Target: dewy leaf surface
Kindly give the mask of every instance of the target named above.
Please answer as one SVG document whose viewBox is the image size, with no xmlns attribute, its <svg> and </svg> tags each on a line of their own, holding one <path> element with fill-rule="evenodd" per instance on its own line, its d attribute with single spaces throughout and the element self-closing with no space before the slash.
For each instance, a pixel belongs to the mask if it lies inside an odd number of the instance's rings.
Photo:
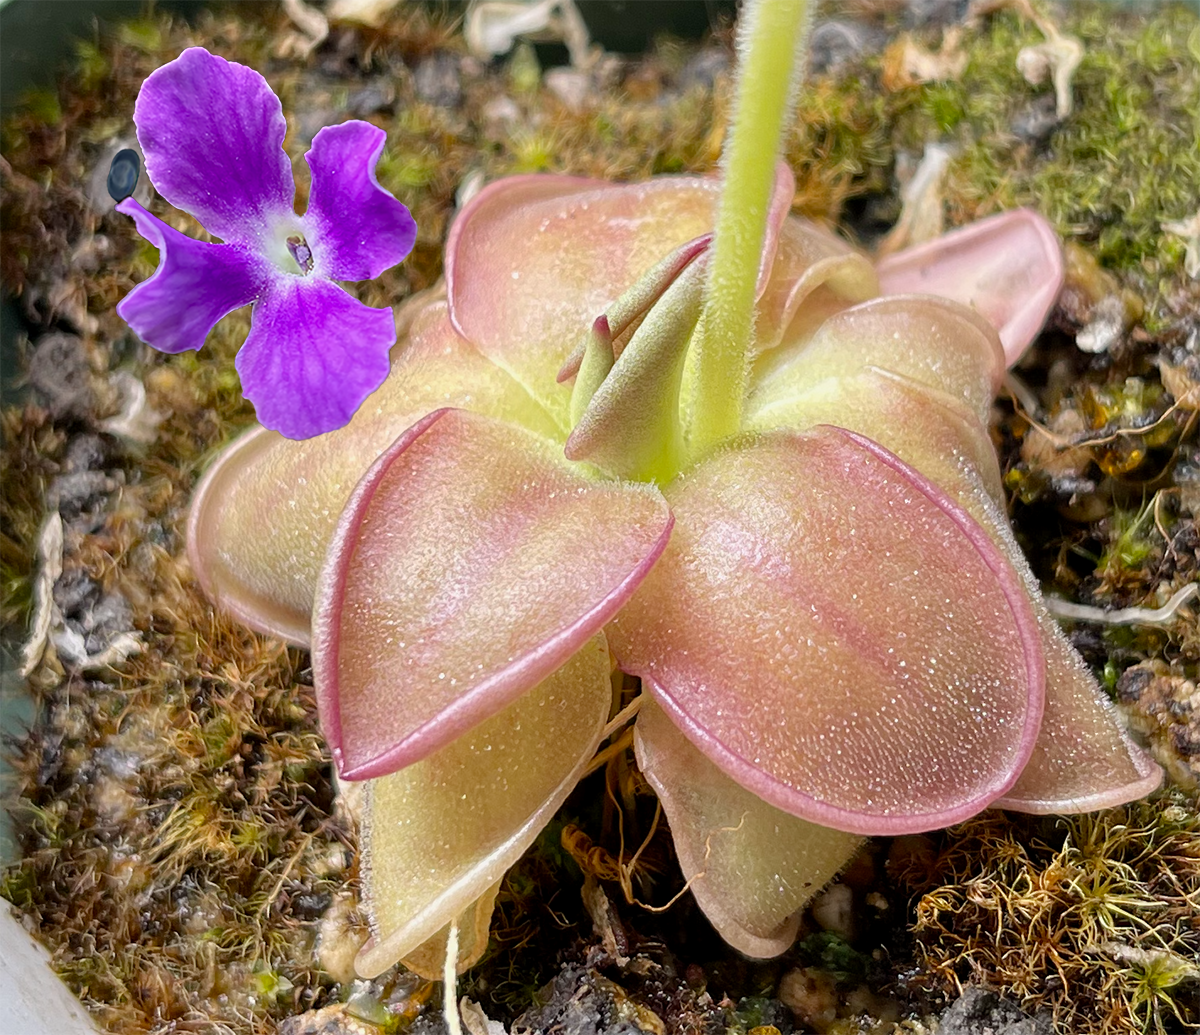
<svg viewBox="0 0 1200 1035">
<path fill-rule="evenodd" d="M 393 351 L 391 375 L 343 429 L 300 443 L 260 428 L 246 434 L 223 453 L 203 479 L 193 499 L 188 532 L 188 555 L 204 590 L 217 603 L 253 627 L 305 646 L 309 643 L 311 610 L 317 577 L 339 515 L 359 478 L 396 437 L 427 413 L 444 406 L 457 406 L 518 423 L 544 434 L 554 434 L 554 424 L 518 383 L 483 357 L 453 330 L 446 316 L 446 303 L 436 299 L 417 302 L 407 315 L 413 317 L 407 340 Z"/>
<path fill-rule="evenodd" d="M 666 489 L 678 522 L 672 541 L 647 581 L 610 627 L 610 642 L 624 669 L 640 676 L 691 741 L 736 781 L 777 807 L 813 822 L 854 833 L 891 834 L 942 827 L 973 814 L 1010 788 L 1033 750 L 1043 699 L 1043 665 L 1034 618 L 1019 577 L 980 527 L 937 489 L 874 442 L 825 426 L 806 434 L 776 433 L 715 454 Z"/>
<path fill-rule="evenodd" d="M 842 240 L 812 223 L 789 217 L 780 226 L 777 249 L 768 279 L 757 305 L 755 350 L 761 352 L 777 346 L 794 317 L 803 309 L 807 309 L 810 296 L 818 287 L 825 286 L 845 305 L 864 301 L 878 294 L 878 281 L 871 263 Z"/>
<path fill-rule="evenodd" d="M 748 420 L 761 426 L 766 410 L 787 405 L 789 398 L 810 388 L 823 378 L 853 376 L 873 366 L 959 398 L 984 420 L 1004 373 L 1003 353 L 994 329 L 977 313 L 957 303 L 944 299 L 903 296 L 877 298 L 841 311 L 829 317 L 798 351 L 784 343 L 757 363 L 747 403 Z"/>
<path fill-rule="evenodd" d="M 523 853 L 570 792 L 597 747 L 611 701 L 609 658 L 603 634 L 598 632 L 560 668 L 520 698 L 464 736 L 412 766 L 373 781 L 368 785 L 364 850 L 369 862 L 364 877 L 364 896 L 372 921 L 374 942 L 362 951 L 356 964 L 361 975 L 373 976 L 413 952 L 486 892 Z"/>
<path fill-rule="evenodd" d="M 1129 740 L 1106 696 L 1043 603 L 1040 589 L 1009 527 L 998 466 L 986 427 L 964 403 L 910 380 L 870 371 L 852 377 L 826 380 L 782 406 L 761 412 L 760 419 L 783 421 L 798 430 L 833 421 L 874 439 L 936 484 L 975 519 L 997 545 L 1022 580 L 1035 615 L 1046 664 L 1046 702 L 1040 731 L 1031 758 L 1014 787 L 996 802 L 997 806 L 1041 814 L 1090 810 L 1141 799 L 1158 785 L 1162 773 L 1148 755 Z"/>
<path fill-rule="evenodd" d="M 778 810 L 737 784 L 700 753 L 651 699 L 642 704 L 635 731 L 635 747 L 640 768 L 663 803 L 682 870 L 692 892 L 710 922 L 730 945 L 753 958 L 771 958 L 786 950 L 795 939 L 803 906 L 845 866 L 864 839 L 859 836 L 821 827 Z"/>
<path fill-rule="evenodd" d="M 555 382 L 559 369 L 598 315 L 671 250 L 712 230 L 719 180 L 696 177 L 665 177 L 627 186 L 555 176 L 518 176 L 488 186 L 468 204 L 452 227 L 446 246 L 446 276 L 452 319 L 466 338 L 525 385 L 553 413 L 566 431 L 569 393 Z"/>
<path fill-rule="evenodd" d="M 977 309 L 999 332 L 1008 366 L 1014 363 L 1038 334 L 1063 285 L 1064 271 L 1061 244 L 1046 219 L 1028 209 L 1019 209 L 969 224 L 925 244 L 901 251 L 876 265 L 882 291 L 887 295 L 915 293 L 940 295 Z"/>
<path fill-rule="evenodd" d="M 665 547 L 674 521 L 664 499 L 654 486 L 590 480 L 562 456 L 561 445 L 516 427 L 460 410 L 442 410 L 422 420 L 387 450 L 359 483 L 339 523 L 318 588 L 314 613 L 314 678 L 323 727 L 342 775 L 354 779 L 380 776 L 426 757 L 495 713 L 559 667 L 624 604 Z"/>
</svg>

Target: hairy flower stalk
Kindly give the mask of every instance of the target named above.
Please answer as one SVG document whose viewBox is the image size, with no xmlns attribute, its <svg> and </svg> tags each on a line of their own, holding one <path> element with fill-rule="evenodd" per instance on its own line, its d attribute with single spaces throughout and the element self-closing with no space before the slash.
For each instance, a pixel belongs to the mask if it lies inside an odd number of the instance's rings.
<svg viewBox="0 0 1200 1035">
<path fill-rule="evenodd" d="M 985 422 L 1005 369 L 1035 337 L 1063 278 L 1058 240 L 1034 212 L 1007 212 L 880 263 L 791 213 L 793 174 L 774 160 L 789 102 L 805 9 L 791 0 L 763 0 L 751 13 L 725 178 L 661 177 L 631 186 L 557 176 L 517 176 L 488 185 L 458 214 L 445 246 L 445 285 L 406 304 L 387 379 L 343 428 L 301 443 L 259 427 L 232 444 L 206 474 L 192 503 L 187 549 L 209 596 L 252 626 L 310 648 L 322 727 L 342 779 L 366 780 L 362 882 L 373 934 L 356 964 L 369 977 L 400 961 L 437 978 L 455 941 L 459 972 L 481 956 L 499 883 L 589 768 L 612 713 L 611 660 L 644 688 L 633 739 L 639 764 L 661 799 L 691 892 L 727 942 L 755 957 L 775 956 L 792 944 L 805 903 L 843 867 L 863 837 L 937 829 L 994 806 L 1040 813 L 1081 811 L 1134 799 L 1156 786 L 1160 771 L 1124 734 L 1093 677 L 1052 619 L 1006 522 L 1000 474 Z M 295 245 L 296 283 L 319 277 L 322 246 L 309 235 Z"/>
<path fill-rule="evenodd" d="M 741 64 L 730 134 L 722 162 L 723 183 L 706 296 L 693 347 L 696 367 L 696 387 L 688 437 L 695 455 L 735 432 L 740 423 L 749 345 L 752 341 L 756 283 L 775 177 L 775 164 L 787 120 L 793 110 L 807 52 L 808 0 L 764 0 L 746 6 L 737 41 Z"/>
</svg>

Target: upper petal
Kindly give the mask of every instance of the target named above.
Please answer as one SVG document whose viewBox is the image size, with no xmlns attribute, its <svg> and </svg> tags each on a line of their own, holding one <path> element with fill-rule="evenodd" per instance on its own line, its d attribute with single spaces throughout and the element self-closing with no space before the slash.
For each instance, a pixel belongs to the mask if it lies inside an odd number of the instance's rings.
<svg viewBox="0 0 1200 1035">
<path fill-rule="evenodd" d="M 159 265 L 152 277 L 138 285 L 117 305 L 118 313 L 144 342 L 161 351 L 171 353 L 200 348 L 215 324 L 227 314 L 257 299 L 268 276 L 265 261 L 253 252 L 237 246 L 214 244 L 191 239 L 151 215 L 132 197 L 120 202 L 116 209 L 133 218 L 139 233 L 160 251 Z"/>
<path fill-rule="evenodd" d="M 135 107 L 134 118 L 150 181 L 170 204 L 195 216 L 209 232 L 229 242 L 251 244 L 259 242 L 272 218 L 292 214 L 294 183 L 290 163 L 282 147 L 287 128 L 280 103 L 260 73 L 196 47 L 185 50 L 178 58 L 154 71 L 143 83 Z"/>
<path fill-rule="evenodd" d="M 975 222 L 929 242 L 899 252 L 881 261 L 876 267 L 884 294 L 922 293 L 943 296 L 978 309 L 999 332 L 1008 365 L 1014 363 L 1038 334 L 1063 285 L 1064 268 L 1060 242 L 1047 221 L 1033 210 L 1020 209 Z"/>
<path fill-rule="evenodd" d="M 190 562 L 208 597 L 252 627 L 307 646 L 316 580 L 336 523 L 356 483 L 381 452 L 418 419 L 441 406 L 457 406 L 519 423 L 545 435 L 553 432 L 555 426 L 517 383 L 481 356 L 450 327 L 443 299 L 417 298 L 400 310 L 401 322 L 412 321 L 404 345 L 396 347 L 390 375 L 346 427 L 310 440 L 294 441 L 260 427 L 230 445 L 206 473 L 192 499 L 187 539 Z"/>
<path fill-rule="evenodd" d="M 805 434 L 778 433 L 712 456 L 665 490 L 679 521 L 672 541 L 651 575 L 609 629 L 609 641 L 623 668 L 641 677 L 687 736 L 727 774 L 772 805 L 813 822 L 854 833 L 899 833 L 942 827 L 973 814 L 1010 789 L 1032 752 L 1042 711 L 1044 665 L 1034 618 L 1019 577 L 980 527 L 928 481 L 870 440 L 826 426 Z"/>
<path fill-rule="evenodd" d="M 596 634 L 562 666 L 518 700 L 459 739 L 412 766 L 369 782 L 364 830 L 364 901 L 370 916 L 373 939 L 355 961 L 360 974 L 373 977 L 418 948 L 488 890 L 516 862 L 572 790 L 597 747 L 611 701 L 609 658 L 603 634 Z"/>
<path fill-rule="evenodd" d="M 672 528 L 671 513 L 653 486 L 592 481 L 562 456 L 561 447 L 522 429 L 460 410 L 441 410 L 420 421 L 383 454 L 357 486 L 339 522 L 317 590 L 313 631 L 314 676 L 323 727 L 342 775 L 356 779 L 379 776 L 425 757 L 492 715 L 560 666 L 624 604 L 663 550 Z"/>
<path fill-rule="evenodd" d="M 332 282 L 317 277 L 275 273 L 254 310 L 251 331 L 235 360 L 245 397 L 254 403 L 259 422 L 289 438 L 305 439 L 345 426 L 366 398 L 380 386 L 389 371 L 388 352 L 397 339 L 392 308 L 373 309 L 361 303 Z"/>
<path fill-rule="evenodd" d="M 355 120 L 319 130 L 305 158 L 312 171 L 312 187 L 305 219 L 314 230 L 313 246 L 318 272 L 335 280 L 357 281 L 374 278 L 409 255 L 416 237 L 416 224 L 406 207 L 377 183 L 375 166 L 386 142 L 386 132 L 368 123 Z"/>
</svg>

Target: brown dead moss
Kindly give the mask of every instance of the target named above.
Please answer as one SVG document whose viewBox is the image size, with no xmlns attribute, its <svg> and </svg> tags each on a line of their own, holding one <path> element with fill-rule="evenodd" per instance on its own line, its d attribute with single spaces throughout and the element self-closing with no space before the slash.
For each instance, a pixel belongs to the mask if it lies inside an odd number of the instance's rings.
<svg viewBox="0 0 1200 1035">
<path fill-rule="evenodd" d="M 1059 1032 L 1176 1033 L 1200 1023 L 1200 933 L 1194 924 L 1200 891 L 1200 818 L 1192 801 L 1178 794 L 1157 801 L 1052 821 L 1013 821 L 1000 814 L 985 814 L 947 832 L 936 856 L 905 853 L 899 876 L 919 893 L 916 928 L 921 954 L 929 973 L 954 989 L 978 980 L 1005 990 L 1031 1011 L 1051 1007 Z"/>
</svg>

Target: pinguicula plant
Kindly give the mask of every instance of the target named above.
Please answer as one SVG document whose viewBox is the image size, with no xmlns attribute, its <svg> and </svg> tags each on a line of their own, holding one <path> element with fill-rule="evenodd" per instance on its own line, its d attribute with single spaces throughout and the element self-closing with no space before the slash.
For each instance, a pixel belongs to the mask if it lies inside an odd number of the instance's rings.
<svg viewBox="0 0 1200 1035">
<path fill-rule="evenodd" d="M 1159 769 L 1127 739 L 1090 673 L 1049 614 L 1007 524 L 998 467 L 985 424 L 1004 371 L 1035 335 L 1062 281 L 1058 241 L 1035 213 L 1010 212 L 873 265 L 830 233 L 789 214 L 794 182 L 775 162 L 803 51 L 803 0 L 765 0 L 746 8 L 736 109 L 720 178 L 676 176 L 628 186 L 557 176 L 519 176 L 489 185 L 460 212 L 446 244 L 444 286 L 405 304 L 387 379 L 343 428 L 300 443 L 261 427 L 236 440 L 207 472 L 192 504 L 187 548 L 199 580 L 214 601 L 257 628 L 310 647 L 322 724 L 342 779 L 366 781 L 363 888 L 374 934 L 357 959 L 361 974 L 374 976 L 399 959 L 433 974 L 451 944 L 461 971 L 482 953 L 497 885 L 573 788 L 598 748 L 613 709 L 612 665 L 641 679 L 634 750 L 661 800 L 691 892 L 730 945 L 761 958 L 788 948 L 804 904 L 842 868 L 865 836 L 931 830 L 995 806 L 1044 814 L 1090 810 L 1140 797 L 1158 785 Z M 178 153 L 199 164 L 210 126 L 260 124 L 278 104 L 257 86 L 222 94 L 228 110 L 201 125 L 174 124 Z M 234 138 L 248 169 L 275 164 L 280 140 L 265 133 Z M 352 334 L 323 338 L 312 341 L 331 373 L 358 345 Z M 356 240 L 372 239 L 376 208 L 347 216 Z M 185 67 L 225 76 L 224 66 L 184 54 Z M 181 312 L 190 286 L 180 279 L 169 296 Z M 279 350 L 279 377 L 291 377 L 289 353 Z M 208 155 L 194 176 L 212 182 Z"/>
</svg>

